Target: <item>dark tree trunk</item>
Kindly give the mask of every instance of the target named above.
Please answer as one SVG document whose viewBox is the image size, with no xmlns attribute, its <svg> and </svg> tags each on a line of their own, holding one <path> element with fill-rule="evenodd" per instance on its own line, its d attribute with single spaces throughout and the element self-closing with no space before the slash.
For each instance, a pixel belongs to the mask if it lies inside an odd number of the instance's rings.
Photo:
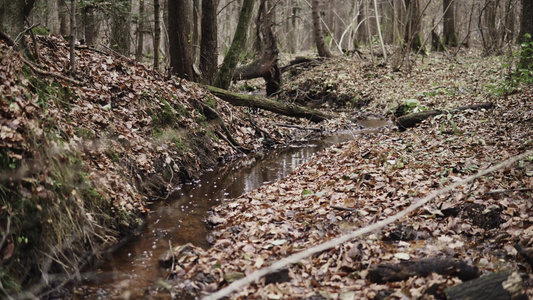
<svg viewBox="0 0 533 300">
<path fill-rule="evenodd" d="M 405 0 L 405 5 L 407 9 L 407 20 L 405 34 L 405 40 L 406 44 L 410 45 L 411 49 L 425 53 L 423 47 L 422 41 L 421 26 L 422 20 L 421 16 L 419 0 Z"/>
<path fill-rule="evenodd" d="M 118 9 L 115 9 L 112 14 L 111 27 L 111 48 L 119 53 L 129 57 L 130 51 L 130 34 L 131 4 L 131 0 L 117 0 Z"/>
<path fill-rule="evenodd" d="M 31 11 L 36 0 L 21 1 L 5 0 L 0 0 L 0 31 L 8 35 L 12 40 L 16 39 L 18 35 L 24 31 L 24 25 L 25 17 L 27 17 Z"/>
<path fill-rule="evenodd" d="M 202 17 L 201 28 L 202 32 L 201 37 L 201 44 L 200 69 L 202 73 L 202 82 L 210 85 L 212 84 L 217 70 L 218 62 L 218 51 L 217 34 L 218 30 L 217 25 L 217 9 L 219 1 L 217 0 L 204 0 L 202 3 Z"/>
<path fill-rule="evenodd" d="M 88 4 L 83 10 L 84 30 L 85 40 L 86 44 L 90 45 L 94 44 L 95 38 L 99 28 L 99 22 L 96 21 L 95 14 L 95 8 L 92 4 Z"/>
<path fill-rule="evenodd" d="M 533 36 L 533 1 L 529 0 L 521 0 L 522 8 L 522 14 L 520 26 L 520 32 L 519 41 L 520 43 L 533 41 L 531 40 L 533 39 L 528 39 L 524 36 L 527 34 L 531 34 L 529 35 Z"/>
<path fill-rule="evenodd" d="M 76 72 L 75 50 L 76 38 L 76 30 L 77 26 L 76 19 L 76 0 L 71 0 L 70 12 L 70 64 L 71 68 L 70 73 L 74 76 Z"/>
<path fill-rule="evenodd" d="M 443 3 L 444 18 L 443 25 L 443 32 L 444 44 L 450 46 L 455 47 L 458 45 L 458 41 L 457 34 L 455 30 L 455 0 L 444 0 Z"/>
<path fill-rule="evenodd" d="M 533 42 L 533 1 L 529 0 L 522 0 L 522 14 L 520 31 L 519 42 L 522 43 L 529 43 Z M 520 63 L 520 67 L 526 69 L 533 70 L 533 51 L 531 51 L 531 47 L 527 47 L 521 51 Z"/>
<path fill-rule="evenodd" d="M 214 81 L 214 85 L 220 88 L 226 89 L 229 87 L 241 55 L 245 47 L 248 37 L 247 32 L 252 20 L 255 0 L 244 0 L 240 14 L 239 20 L 231 46 L 220 68 Z"/>
<path fill-rule="evenodd" d="M 154 39 L 153 43 L 154 43 L 153 49 L 154 53 L 154 60 L 153 62 L 154 66 L 154 70 L 158 70 L 159 68 L 159 52 L 161 36 L 160 14 L 160 5 L 159 0 L 154 0 Z"/>
<path fill-rule="evenodd" d="M 136 61 L 137 61 L 141 62 L 143 54 L 144 34 L 144 0 L 140 0 L 139 3 L 139 14 L 138 18 L 137 35 L 137 47 L 135 55 Z"/>
<path fill-rule="evenodd" d="M 320 17 L 321 10 L 320 9 L 320 0 L 312 0 L 312 9 L 313 31 L 314 37 L 318 52 L 319 56 L 324 57 L 332 57 L 331 53 L 325 42 L 324 33 L 322 26 L 322 21 Z"/>
<path fill-rule="evenodd" d="M 170 62 L 171 72 L 181 78 L 194 81 L 196 77 L 194 70 L 194 60 L 192 40 L 193 32 L 193 0 L 185 0 L 183 1 L 168 1 L 168 20 L 169 34 Z"/>
</svg>

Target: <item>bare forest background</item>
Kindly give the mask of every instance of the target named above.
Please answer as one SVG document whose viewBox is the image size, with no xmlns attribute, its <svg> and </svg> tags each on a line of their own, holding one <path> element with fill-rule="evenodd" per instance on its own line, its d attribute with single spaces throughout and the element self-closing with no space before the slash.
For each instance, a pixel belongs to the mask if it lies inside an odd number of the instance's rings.
<svg viewBox="0 0 533 300">
<path fill-rule="evenodd" d="M 339 55 L 345 52 L 351 53 L 361 47 L 371 45 L 400 45 L 410 41 L 406 39 L 409 32 L 420 33 L 419 39 L 410 42 L 414 45 L 418 43 L 417 51 L 443 50 L 446 46 L 482 47 L 486 54 L 501 54 L 517 41 L 519 34 L 521 5 L 519 0 L 476 0 L 462 1 L 446 0 L 442 1 L 426 0 L 332 0 L 319 2 L 320 19 L 326 45 L 333 55 Z M 106 1 L 97 0 L 93 1 L 77 1 L 76 35 L 81 42 L 103 50 L 111 49 L 123 55 L 135 57 L 138 61 L 154 64 L 157 69 L 168 70 L 170 65 L 169 28 L 168 20 L 187 16 L 185 11 L 169 12 L 167 0 L 116 0 Z M 295 55 L 315 50 L 317 46 L 313 35 L 312 0 L 268 0 L 273 13 L 273 28 L 280 52 Z M 70 1 L 60 0 L 38 0 L 28 20 L 30 26 L 42 26 L 52 34 L 68 36 L 70 32 Z M 217 43 L 218 52 L 223 58 L 231 45 L 244 0 L 221 0 L 216 6 L 216 22 L 218 26 Z M 199 60 L 201 33 L 202 5 L 200 0 L 179 1 L 193 12 L 189 17 L 196 33 L 190 42 L 191 46 L 199 51 L 194 60 Z M 255 27 L 250 25 L 248 42 L 243 60 L 254 53 L 254 37 L 258 36 Z M 385 55 L 393 50 L 385 50 Z"/>
</svg>

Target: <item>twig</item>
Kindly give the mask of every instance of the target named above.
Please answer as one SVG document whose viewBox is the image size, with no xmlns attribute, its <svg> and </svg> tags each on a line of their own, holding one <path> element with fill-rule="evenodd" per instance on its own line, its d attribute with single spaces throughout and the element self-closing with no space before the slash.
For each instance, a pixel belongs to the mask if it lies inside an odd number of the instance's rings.
<svg viewBox="0 0 533 300">
<path fill-rule="evenodd" d="M 280 127 L 293 128 L 301 130 L 307 130 L 312 131 L 321 132 L 324 130 L 320 128 L 305 127 L 297 125 L 287 124 L 276 123 L 275 125 Z"/>
<path fill-rule="evenodd" d="M 203 298 L 205 300 L 212 300 L 219 299 L 226 297 L 242 288 L 266 275 L 286 267 L 287 265 L 294 264 L 311 255 L 330 249 L 355 238 L 379 229 L 400 219 L 409 215 L 409 214 L 438 196 L 449 192 L 458 187 L 485 175 L 493 172 L 527 157 L 533 155 L 533 149 L 521 154 L 513 157 L 490 168 L 481 171 L 460 181 L 453 183 L 448 186 L 436 191 L 412 204 L 404 210 L 394 215 L 370 225 L 339 237 L 290 256 L 278 261 L 267 267 L 256 271 L 218 291 Z"/>
<path fill-rule="evenodd" d="M 333 209 L 344 211 L 351 211 L 356 212 L 359 210 L 352 208 L 345 207 L 335 206 L 331 206 L 332 210 Z"/>
<path fill-rule="evenodd" d="M 497 194 L 511 192 L 522 192 L 533 191 L 533 188 L 517 188 L 515 189 L 509 189 L 493 190 L 485 193 L 486 195 L 493 194 Z"/>
<path fill-rule="evenodd" d="M 50 76 L 56 77 L 63 80 L 76 85 L 83 85 L 83 82 L 70 78 L 59 73 L 45 71 L 40 69 L 37 67 L 32 63 L 20 55 L 20 59 L 31 69 L 35 72 L 41 74 L 41 75 Z"/>
</svg>

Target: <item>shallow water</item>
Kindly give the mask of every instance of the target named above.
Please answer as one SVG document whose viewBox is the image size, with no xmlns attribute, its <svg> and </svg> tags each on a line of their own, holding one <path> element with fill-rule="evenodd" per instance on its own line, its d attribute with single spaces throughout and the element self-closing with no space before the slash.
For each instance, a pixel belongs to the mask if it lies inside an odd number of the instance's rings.
<svg viewBox="0 0 533 300">
<path fill-rule="evenodd" d="M 102 299 L 111 297 L 130 298 L 134 299 L 145 297 L 166 299 L 170 296 L 163 286 L 167 271 L 158 266 L 158 257 L 172 247 L 188 243 L 205 248 L 210 247 L 207 241 L 208 229 L 204 222 L 208 210 L 222 201 L 237 197 L 265 184 L 279 180 L 310 159 L 313 154 L 329 146 L 354 139 L 356 134 L 371 133 L 375 128 L 387 125 L 386 121 L 374 121 L 361 124 L 367 128 L 360 131 L 339 133 L 319 141 L 308 142 L 300 146 L 266 154 L 256 154 L 245 159 L 236 161 L 205 174 L 194 184 L 182 186 L 166 201 L 154 205 L 146 221 L 146 225 L 137 236 L 113 253 L 109 259 L 96 270 L 82 273 L 82 283 L 74 290 L 74 299 Z"/>
</svg>

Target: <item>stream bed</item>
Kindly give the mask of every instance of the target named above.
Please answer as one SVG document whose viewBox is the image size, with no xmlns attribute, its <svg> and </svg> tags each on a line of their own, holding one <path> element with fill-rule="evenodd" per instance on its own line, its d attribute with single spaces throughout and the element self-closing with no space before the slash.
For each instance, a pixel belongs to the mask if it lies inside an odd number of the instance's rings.
<svg viewBox="0 0 533 300">
<path fill-rule="evenodd" d="M 378 132 L 378 128 L 390 124 L 383 120 L 368 120 L 371 122 L 360 122 L 366 129 L 335 134 L 318 141 L 310 141 L 298 146 L 263 154 L 257 154 L 235 161 L 204 174 L 197 183 L 180 186 L 166 201 L 158 202 L 151 207 L 151 212 L 147 217 L 145 226 L 136 236 L 110 255 L 97 269 L 83 273 L 81 283 L 72 291 L 73 299 L 105 299 L 109 298 L 130 299 L 148 298 L 153 299 L 167 299 L 171 297 L 165 287 L 166 270 L 158 266 L 158 257 L 173 247 L 189 243 L 205 248 L 210 246 L 207 240 L 209 230 L 204 221 L 208 210 L 219 203 L 242 195 L 265 184 L 282 179 L 311 158 L 313 154 L 329 146 L 351 140 L 359 134 Z"/>
</svg>

